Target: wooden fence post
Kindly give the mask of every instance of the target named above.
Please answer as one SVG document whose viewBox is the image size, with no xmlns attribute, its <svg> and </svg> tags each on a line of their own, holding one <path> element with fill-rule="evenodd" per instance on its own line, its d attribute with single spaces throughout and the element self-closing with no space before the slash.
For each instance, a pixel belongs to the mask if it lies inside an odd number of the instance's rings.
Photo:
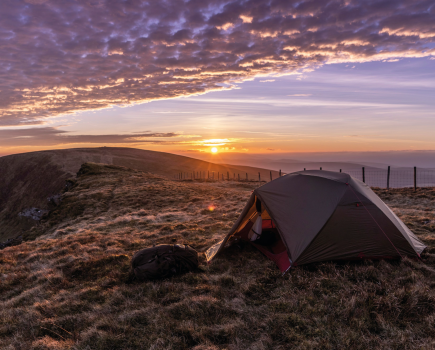
<svg viewBox="0 0 435 350">
<path fill-rule="evenodd" d="M 340 169 L 339 171 L 341 174 L 342 170 L 342 169 Z"/>
<path fill-rule="evenodd" d="M 364 184 L 365 182 L 365 167 L 362 167 L 362 177 Z"/>
<path fill-rule="evenodd" d="M 259 171 L 258 174 L 259 181 L 261 184 L 261 176 Z"/>
<path fill-rule="evenodd" d="M 272 181 L 272 172 L 270 170 L 270 181 Z"/>
<path fill-rule="evenodd" d="M 279 171 L 279 177 L 283 176 L 282 175 L 281 168 Z"/>
<path fill-rule="evenodd" d="M 388 166 L 387 175 L 387 190 L 389 190 L 390 176 L 390 166 Z"/>
<path fill-rule="evenodd" d="M 320 167 L 320 170 L 322 170 L 322 167 Z"/>
<path fill-rule="evenodd" d="M 416 193 L 417 187 L 417 167 L 414 167 L 414 190 Z"/>
<path fill-rule="evenodd" d="M 304 168 L 304 171 L 306 171 L 306 168 Z"/>
</svg>

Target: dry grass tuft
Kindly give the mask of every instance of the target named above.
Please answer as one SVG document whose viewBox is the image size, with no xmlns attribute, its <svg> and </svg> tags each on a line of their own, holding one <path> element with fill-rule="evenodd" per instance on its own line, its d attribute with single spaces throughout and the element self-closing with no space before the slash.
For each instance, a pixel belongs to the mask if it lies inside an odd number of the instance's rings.
<svg viewBox="0 0 435 350">
<path fill-rule="evenodd" d="M 248 244 L 240 244 L 229 248 L 212 265 L 202 265 L 198 271 L 156 282 L 130 283 L 128 279 L 129 261 L 135 251 L 154 244 L 173 243 L 189 244 L 202 252 L 225 235 L 242 209 L 255 185 L 233 183 L 170 181 L 158 176 L 118 167 L 95 165 L 84 167 L 73 188 L 63 195 L 64 201 L 51 212 L 44 223 L 32 230 L 23 244 L 0 251 L 0 348 L 9 349 L 269 349 L 353 348 L 406 349 L 435 347 L 435 234 L 435 189 L 420 189 L 416 194 L 408 189 L 377 192 L 429 247 L 420 261 L 406 259 L 399 261 L 329 262 L 297 267 L 283 277 L 272 262 Z"/>
</svg>

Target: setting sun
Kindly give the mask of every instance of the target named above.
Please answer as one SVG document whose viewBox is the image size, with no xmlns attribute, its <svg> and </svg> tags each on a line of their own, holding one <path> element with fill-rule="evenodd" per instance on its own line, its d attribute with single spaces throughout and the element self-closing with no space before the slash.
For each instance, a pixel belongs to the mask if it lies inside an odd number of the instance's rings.
<svg viewBox="0 0 435 350">
<path fill-rule="evenodd" d="M 212 153 L 217 153 L 218 151 L 219 150 L 215 147 L 211 148 L 211 150 Z"/>
</svg>

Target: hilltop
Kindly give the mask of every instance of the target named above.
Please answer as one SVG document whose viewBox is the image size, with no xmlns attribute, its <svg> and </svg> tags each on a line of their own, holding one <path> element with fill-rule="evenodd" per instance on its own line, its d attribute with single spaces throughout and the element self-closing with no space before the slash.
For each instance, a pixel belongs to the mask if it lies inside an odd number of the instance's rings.
<svg viewBox="0 0 435 350">
<path fill-rule="evenodd" d="M 135 251 L 154 244 L 167 243 L 189 244 L 200 252 L 203 263 L 203 252 L 226 234 L 240 213 L 256 184 L 231 181 L 217 182 L 197 180 L 175 181 L 162 176 L 117 166 L 88 163 L 82 166 L 76 179 L 62 196 L 62 200 L 31 232 L 35 239 L 0 251 L 0 348 L 23 349 L 270 349 L 338 349 L 406 349 L 431 348 L 435 335 L 435 235 L 435 189 L 376 191 L 395 212 L 428 246 L 420 261 L 405 259 L 401 261 L 362 261 L 342 263 L 329 262 L 297 267 L 283 276 L 273 263 L 249 245 L 239 245 L 229 248 L 211 265 L 202 265 L 198 271 L 161 281 L 140 283 L 128 281 L 129 260 Z"/>
<path fill-rule="evenodd" d="M 56 195 L 64 189 L 66 180 L 74 177 L 84 162 L 91 162 L 121 166 L 148 172 L 171 178 L 182 172 L 188 177 L 194 172 L 203 178 L 209 174 L 211 178 L 214 171 L 216 179 L 218 174 L 230 174 L 231 178 L 240 174 L 241 178 L 246 178 L 246 172 L 249 179 L 258 179 L 258 171 L 263 179 L 269 179 L 270 171 L 265 169 L 222 165 L 168 153 L 128 148 L 120 148 L 102 147 L 100 148 L 84 148 L 33 152 L 0 157 L 0 242 L 21 235 L 25 235 L 28 230 L 35 225 L 36 221 L 28 217 L 33 213 L 39 214 L 35 210 L 31 212 L 27 209 L 37 208 L 41 217 L 57 200 Z M 278 176 L 278 172 L 272 171 L 274 179 Z M 202 176 L 197 173 L 202 172 Z"/>
</svg>

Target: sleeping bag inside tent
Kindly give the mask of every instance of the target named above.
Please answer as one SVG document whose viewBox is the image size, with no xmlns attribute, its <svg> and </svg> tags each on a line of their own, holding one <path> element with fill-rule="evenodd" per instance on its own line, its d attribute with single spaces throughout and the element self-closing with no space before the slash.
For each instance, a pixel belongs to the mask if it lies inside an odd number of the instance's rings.
<svg viewBox="0 0 435 350">
<path fill-rule="evenodd" d="M 374 259 L 400 258 L 405 256 L 418 257 L 426 247 L 390 209 L 366 184 L 345 173 L 312 170 L 292 173 L 276 179 L 256 189 L 251 196 L 239 217 L 225 238 L 207 250 L 206 255 L 208 263 L 226 247 L 239 240 L 249 241 L 265 255 L 276 263 L 283 273 L 292 266 L 330 260 L 346 260 L 367 258 Z"/>
</svg>

